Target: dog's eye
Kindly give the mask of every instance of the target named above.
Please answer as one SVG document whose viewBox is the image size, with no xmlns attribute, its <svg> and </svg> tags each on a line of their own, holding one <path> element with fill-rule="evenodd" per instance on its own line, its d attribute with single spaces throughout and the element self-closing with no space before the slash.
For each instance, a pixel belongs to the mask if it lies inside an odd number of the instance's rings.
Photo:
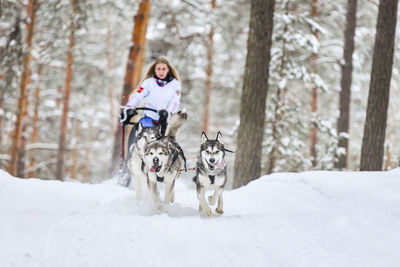
<svg viewBox="0 0 400 267">
<path fill-rule="evenodd" d="M 151 152 L 148 154 L 152 155 L 155 153 Z"/>
<path fill-rule="evenodd" d="M 159 155 L 163 155 L 164 153 L 163 152 L 159 152 Z"/>
<path fill-rule="evenodd" d="M 206 149 L 206 154 L 210 154 L 211 152 L 207 150 Z"/>
</svg>

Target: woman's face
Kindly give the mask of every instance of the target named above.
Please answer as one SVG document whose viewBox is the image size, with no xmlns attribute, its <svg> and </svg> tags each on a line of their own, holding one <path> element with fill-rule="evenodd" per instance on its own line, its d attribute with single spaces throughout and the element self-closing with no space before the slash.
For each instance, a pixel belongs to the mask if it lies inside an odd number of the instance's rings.
<svg viewBox="0 0 400 267">
<path fill-rule="evenodd" d="M 167 65 L 163 63 L 158 63 L 157 65 L 156 63 L 155 70 L 156 76 L 161 79 L 164 79 L 167 75 L 169 71 L 169 69 Z"/>
</svg>

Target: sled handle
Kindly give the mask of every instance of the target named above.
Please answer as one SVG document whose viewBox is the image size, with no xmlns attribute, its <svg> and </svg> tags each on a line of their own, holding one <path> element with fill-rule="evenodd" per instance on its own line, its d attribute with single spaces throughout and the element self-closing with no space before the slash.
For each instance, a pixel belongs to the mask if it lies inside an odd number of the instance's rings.
<svg viewBox="0 0 400 267">
<path fill-rule="evenodd" d="M 120 119 L 120 122 L 121 124 L 126 120 L 127 116 L 127 109 L 123 108 L 125 107 L 123 106 L 120 107 L 125 109 L 123 110 L 122 114 L 123 112 L 123 117 L 120 115 L 118 115 Z M 152 111 L 156 113 L 158 113 L 158 111 L 154 109 L 145 107 L 137 107 L 139 108 L 135 108 L 135 110 L 145 110 Z"/>
</svg>

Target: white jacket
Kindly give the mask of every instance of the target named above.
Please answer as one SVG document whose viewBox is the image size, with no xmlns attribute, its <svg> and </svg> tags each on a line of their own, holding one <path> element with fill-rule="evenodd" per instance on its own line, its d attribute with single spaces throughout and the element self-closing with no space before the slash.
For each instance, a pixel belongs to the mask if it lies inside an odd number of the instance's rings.
<svg viewBox="0 0 400 267">
<path fill-rule="evenodd" d="M 145 98 L 146 102 L 145 107 L 154 109 L 158 111 L 163 109 L 167 110 L 170 115 L 176 112 L 179 106 L 181 94 L 181 85 L 178 80 L 174 79 L 162 87 L 158 85 L 154 77 L 150 77 L 143 81 L 140 87 L 131 97 L 126 105 L 128 107 L 136 108 Z M 143 115 L 150 117 L 155 120 L 159 119 L 159 114 L 152 111 L 145 111 Z"/>
</svg>

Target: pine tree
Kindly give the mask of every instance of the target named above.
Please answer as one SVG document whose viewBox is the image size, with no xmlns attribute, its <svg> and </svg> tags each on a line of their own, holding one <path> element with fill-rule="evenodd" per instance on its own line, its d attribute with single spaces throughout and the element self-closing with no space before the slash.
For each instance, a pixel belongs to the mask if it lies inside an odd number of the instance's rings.
<svg viewBox="0 0 400 267">
<path fill-rule="evenodd" d="M 204 106 L 203 125 L 202 130 L 208 135 L 208 131 L 210 122 L 210 112 L 212 88 L 213 67 L 214 51 L 214 40 L 215 26 L 211 23 L 210 28 L 208 35 L 207 54 L 207 58 L 206 75 L 207 77 L 205 83 L 205 97 Z M 211 0 L 211 13 L 213 13 L 216 7 L 216 0 Z"/>
<path fill-rule="evenodd" d="M 338 162 L 335 165 L 336 168 L 343 169 L 347 169 L 348 165 L 348 157 L 349 153 L 348 148 L 348 144 L 350 116 L 350 104 L 351 92 L 352 76 L 353 66 L 352 59 L 354 48 L 354 39 L 356 23 L 357 0 L 348 0 L 347 6 L 346 27 L 344 37 L 345 38 L 343 55 L 344 63 L 342 66 L 341 89 L 340 96 L 340 114 L 337 126 L 337 132 L 339 136 L 339 142 L 338 146 L 344 150 L 339 156 Z"/>
<path fill-rule="evenodd" d="M 245 69 L 243 90 L 241 98 L 240 113 L 240 123 L 238 135 L 238 144 L 235 158 L 234 177 L 234 182 L 233 186 L 236 188 L 245 185 L 260 176 L 261 168 L 261 152 L 265 120 L 265 112 L 268 87 L 270 53 L 273 25 L 274 8 L 275 0 L 252 0 L 251 5 L 249 33 L 247 48 L 246 66 Z"/>
<path fill-rule="evenodd" d="M 313 20 L 309 13 L 297 11 L 300 9 L 309 8 L 309 4 L 300 5 L 289 1 L 282 1 L 276 5 L 274 26 L 273 45 L 271 52 L 269 98 L 267 102 L 267 126 L 264 133 L 263 154 L 266 159 L 263 167 L 267 173 L 283 171 L 304 171 L 311 168 L 311 160 L 308 146 L 310 135 L 310 125 L 317 127 L 322 141 L 329 140 L 322 118 L 317 117 L 311 124 L 308 98 L 298 97 L 309 93 L 312 87 L 325 92 L 327 87 L 321 77 L 313 72 L 313 64 L 304 58 L 309 58 L 320 52 L 320 44 L 314 33 L 324 32 L 323 28 Z M 321 156 L 320 164 L 325 161 Z"/>
<path fill-rule="evenodd" d="M 58 153 L 57 156 L 57 161 L 56 178 L 61 181 L 65 180 L 64 179 L 64 156 L 66 149 L 67 122 L 69 109 L 71 86 L 73 70 L 72 71 L 74 57 L 73 56 L 73 52 L 75 44 L 75 19 L 74 15 L 77 13 L 77 9 L 75 1 L 72 1 L 71 7 L 73 11 L 73 15 L 70 20 L 69 33 L 69 45 L 67 53 L 66 73 L 65 84 L 65 90 L 63 100 L 63 108 L 61 122 Z"/>
<path fill-rule="evenodd" d="M 384 146 L 390 90 L 390 83 L 392 74 L 393 56 L 394 50 L 395 32 L 397 20 L 397 14 L 398 0 L 380 0 L 378 18 L 376 29 L 376 35 L 374 48 L 370 87 L 368 99 L 367 113 L 365 122 L 363 139 L 362 144 L 360 168 L 361 171 L 378 171 L 382 170 L 384 151 Z"/>
<path fill-rule="evenodd" d="M 121 105 L 125 106 L 129 99 L 129 96 L 133 93 L 135 88 L 138 84 L 141 76 L 145 53 L 146 34 L 148 25 L 150 8 L 150 0 L 142 0 L 139 5 L 139 8 L 134 18 L 134 27 L 132 33 L 132 43 L 130 47 L 126 69 L 125 74 L 122 96 L 121 97 Z M 121 146 L 121 130 L 119 127 L 114 136 L 114 142 L 112 164 L 110 171 L 112 175 L 116 170 L 118 160 L 120 156 Z M 130 133 L 128 127 L 126 127 L 125 132 Z M 123 148 L 126 152 L 127 147 Z M 127 133 L 124 137 L 128 137 Z"/>
<path fill-rule="evenodd" d="M 17 166 L 21 142 L 22 129 L 24 117 L 22 117 L 28 113 L 26 113 L 27 105 L 27 100 L 26 96 L 27 92 L 27 87 L 29 83 L 30 77 L 32 40 L 33 40 L 34 31 L 36 16 L 36 12 L 38 5 L 38 0 L 30 0 L 28 3 L 26 8 L 28 20 L 27 21 L 27 33 L 25 42 L 27 50 L 24 56 L 23 63 L 23 71 L 21 75 L 20 84 L 20 93 L 18 105 L 17 116 L 15 127 L 13 140 L 11 149 L 9 167 L 9 172 L 13 175 L 17 175 Z"/>
</svg>

